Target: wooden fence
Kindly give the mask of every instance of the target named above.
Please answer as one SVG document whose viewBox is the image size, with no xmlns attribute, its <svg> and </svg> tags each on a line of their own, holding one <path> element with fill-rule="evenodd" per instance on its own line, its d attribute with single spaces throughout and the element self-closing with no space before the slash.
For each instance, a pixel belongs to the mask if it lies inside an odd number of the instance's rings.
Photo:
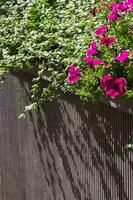
<svg viewBox="0 0 133 200">
<path fill-rule="evenodd" d="M 19 113 L 30 100 L 29 91 L 31 76 L 23 73 L 21 76 L 8 76 L 5 84 L 0 94 L 0 200 L 133 200 L 133 152 L 125 148 L 126 144 L 133 143 L 133 116 L 125 112 L 114 109 L 103 103 L 99 103 L 95 105 L 87 104 L 83 104 L 77 97 L 70 95 L 61 98 L 57 101 L 51 102 L 46 104 L 42 107 L 40 112 L 31 112 L 26 119 L 17 120 Z"/>
</svg>

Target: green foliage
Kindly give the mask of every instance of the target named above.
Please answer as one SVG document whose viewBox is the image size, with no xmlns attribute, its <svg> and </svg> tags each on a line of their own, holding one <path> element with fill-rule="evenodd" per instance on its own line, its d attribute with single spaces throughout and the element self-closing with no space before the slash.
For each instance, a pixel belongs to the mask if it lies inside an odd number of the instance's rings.
<svg viewBox="0 0 133 200">
<path fill-rule="evenodd" d="M 86 0 L 83 1 L 79 0 L 58 0 L 54 1 L 46 0 L 24 0 L 18 1 L 12 0 L 14 1 L 5 1 L 1 6 L 4 12 L 0 19 L 0 68 L 5 69 L 5 71 L 9 71 L 18 70 L 24 68 L 31 70 L 36 68 L 38 71 L 38 77 L 43 74 L 43 71 L 47 70 L 51 73 L 51 77 L 56 71 L 56 82 L 61 79 L 62 75 L 60 75 L 63 71 L 66 79 L 66 70 L 71 63 L 81 64 L 85 61 L 81 58 L 84 58 L 84 54 L 89 42 L 90 38 L 92 37 L 90 29 L 91 25 L 90 8 L 90 1 Z M 41 98 L 47 99 L 49 93 L 49 98 L 53 96 L 52 91 L 50 93 L 51 88 L 57 87 L 58 84 L 53 84 L 46 89 L 45 87 L 40 99 Z M 37 84 L 33 84 L 32 92 L 34 98 L 39 92 L 39 85 L 40 79 L 37 78 L 36 83 Z"/>
<path fill-rule="evenodd" d="M 26 67 L 31 68 L 35 66 L 39 61 L 39 64 L 43 63 L 43 67 L 50 68 L 57 70 L 61 69 L 62 70 L 72 62 L 81 63 L 81 58 L 84 54 L 84 50 L 88 47 L 88 41 L 90 37 L 90 20 L 91 20 L 89 15 L 90 5 L 89 1 L 68 1 L 64 0 L 60 1 L 55 1 L 39 0 L 26 1 L 22 0 L 17 3 L 15 1 L 11 1 L 4 4 L 5 5 L 1 7 L 6 10 L 6 14 L 1 16 L 0 23 L 1 28 L 0 33 L 0 40 L 1 54 L 0 67 L 8 68 L 19 68 Z"/>
<path fill-rule="evenodd" d="M 77 86 L 73 89 L 75 89 L 75 94 L 79 95 L 80 96 L 82 100 L 89 101 L 93 102 L 94 101 L 96 100 L 98 96 L 102 95 L 104 93 L 98 88 L 99 84 L 99 81 L 102 77 L 104 73 L 104 71 L 105 71 L 103 67 L 99 66 L 98 68 L 97 66 L 97 70 L 93 70 L 89 68 L 86 69 L 82 75 L 82 79 L 80 80 L 78 84 L 79 84 L 79 88 L 77 88 Z"/>
</svg>

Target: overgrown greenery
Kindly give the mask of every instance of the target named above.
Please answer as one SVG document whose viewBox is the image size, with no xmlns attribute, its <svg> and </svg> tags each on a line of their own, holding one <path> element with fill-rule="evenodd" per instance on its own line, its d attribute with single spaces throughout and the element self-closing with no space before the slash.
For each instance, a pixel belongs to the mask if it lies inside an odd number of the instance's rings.
<svg viewBox="0 0 133 200">
<path fill-rule="evenodd" d="M 100 11 L 101 2 L 96 4 L 99 14 L 94 17 L 95 13 L 90 12 L 95 6 L 93 1 L 87 0 L 13 0 L 11 1 L 5 1 L 1 4 L 0 29 L 0 65 L 1 71 L 8 72 L 23 70 L 30 70 L 36 72 L 33 80 L 31 92 L 32 94 L 33 104 L 26 107 L 26 110 L 35 109 L 44 102 L 51 100 L 62 93 L 71 92 L 78 95 L 83 99 L 88 101 L 93 100 L 98 96 L 103 94 L 103 91 L 98 88 L 99 80 L 105 72 L 105 69 L 100 65 L 94 70 L 85 65 L 85 53 L 94 37 L 94 27 L 97 27 L 102 24 L 107 22 L 105 19 L 108 11 L 104 12 Z M 69 67 L 71 63 L 82 68 L 82 77 L 80 81 L 75 84 L 70 84 L 66 81 L 68 74 Z M 47 71 L 51 81 L 47 87 L 41 88 L 40 85 L 40 81 Z M 118 24 L 119 28 L 118 37 L 120 31 L 122 31 L 121 27 L 126 26 L 123 24 Z M 121 38 L 124 46 L 129 38 Z M 133 96 L 131 89 L 130 91 L 130 96 Z M 105 3 L 107 4 L 111 1 L 109 0 Z M 130 42 L 133 40 L 132 35 Z M 129 25 L 129 22 L 125 24 Z M 114 29 L 116 26 L 114 23 Z M 129 46 L 129 42 L 127 46 Z"/>
</svg>

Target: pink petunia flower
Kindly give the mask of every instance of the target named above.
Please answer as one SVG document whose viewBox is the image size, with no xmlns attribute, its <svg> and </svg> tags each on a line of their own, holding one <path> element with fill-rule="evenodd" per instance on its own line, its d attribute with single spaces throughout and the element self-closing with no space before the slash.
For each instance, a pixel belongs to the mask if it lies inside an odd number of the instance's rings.
<svg viewBox="0 0 133 200">
<path fill-rule="evenodd" d="M 80 67 L 75 67 L 74 64 L 72 64 L 68 67 L 70 67 L 67 79 L 68 83 L 72 84 L 76 82 L 80 79 Z"/>
<path fill-rule="evenodd" d="M 121 52 L 118 56 L 114 58 L 115 61 L 119 61 L 123 63 L 124 62 L 126 61 L 130 53 L 130 51 L 129 50 L 125 50 Z"/>
<path fill-rule="evenodd" d="M 100 82 L 100 86 L 102 90 L 106 92 L 107 95 L 114 99 L 115 98 L 119 96 L 121 96 L 125 94 L 126 93 L 126 89 L 127 81 L 126 82 L 125 78 L 122 77 L 118 78 L 113 78 L 109 75 L 104 75 L 101 81 Z"/>
<path fill-rule="evenodd" d="M 113 3 L 111 4 L 113 11 L 114 12 L 118 13 L 125 12 L 127 11 L 128 7 L 124 1 L 122 1 L 118 3 Z"/>
<path fill-rule="evenodd" d="M 104 36 L 107 31 L 109 27 L 106 25 L 101 25 L 98 29 L 97 28 L 95 32 L 94 32 L 96 36 Z"/>
<path fill-rule="evenodd" d="M 117 39 L 113 37 L 103 37 L 101 40 L 101 45 L 106 45 L 108 48 L 108 46 L 112 46 L 113 43 L 117 42 Z"/>
<path fill-rule="evenodd" d="M 109 6 L 110 6 L 111 9 L 114 9 L 116 7 L 117 3 L 115 2 L 111 2 Z"/>
<path fill-rule="evenodd" d="M 105 91 L 106 83 L 106 82 L 112 78 L 110 74 L 106 74 L 106 76 L 105 74 L 100 82 L 100 88 Z"/>
<path fill-rule="evenodd" d="M 113 8 L 118 12 L 126 12 L 128 8 L 125 3 L 126 2 L 123 1 L 119 2 L 116 6 L 116 8 Z"/>
<path fill-rule="evenodd" d="M 96 67 L 94 66 L 99 65 L 103 64 L 103 61 L 102 60 L 98 58 L 86 57 L 85 60 L 86 64 L 90 65 L 92 67 Z"/>
<path fill-rule="evenodd" d="M 90 47 L 86 52 L 86 56 L 91 56 L 98 53 L 97 46 L 96 45 L 96 41 L 92 41 L 90 45 Z"/>
<path fill-rule="evenodd" d="M 91 50 L 92 49 L 96 49 L 97 51 L 97 45 L 95 40 L 91 42 L 90 45 Z"/>
<path fill-rule="evenodd" d="M 115 12 L 114 11 L 110 13 L 108 17 L 108 21 L 110 22 L 115 21 L 119 18 L 119 15 Z"/>
<path fill-rule="evenodd" d="M 133 0 L 128 0 L 125 2 L 125 6 L 128 6 L 129 8 L 133 6 Z"/>
</svg>

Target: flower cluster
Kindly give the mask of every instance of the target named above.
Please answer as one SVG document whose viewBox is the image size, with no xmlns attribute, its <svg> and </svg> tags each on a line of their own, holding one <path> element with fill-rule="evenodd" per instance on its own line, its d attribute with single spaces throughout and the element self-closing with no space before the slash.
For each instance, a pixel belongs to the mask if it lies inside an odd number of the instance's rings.
<svg viewBox="0 0 133 200">
<path fill-rule="evenodd" d="M 112 10 L 113 11 L 109 14 L 108 19 L 110 22 L 116 20 L 120 18 L 122 13 L 132 12 L 133 10 L 133 0 L 127 0 L 126 2 L 122 1 L 118 3 L 112 2 L 110 3 L 110 7 Z"/>
<path fill-rule="evenodd" d="M 86 68 L 88 67 L 93 70 L 93 71 L 97 69 L 97 66 L 101 66 L 106 69 L 104 70 L 105 74 L 103 74 L 101 78 L 97 87 L 105 93 L 112 98 L 115 98 L 123 95 L 127 93 L 126 92 L 128 87 L 127 73 L 125 69 L 132 54 L 132 49 L 128 48 L 127 47 L 126 49 L 124 45 L 119 44 L 119 38 L 117 32 L 116 24 L 111 24 L 121 20 L 125 16 L 133 12 L 133 0 L 125 0 L 127 1 L 122 1 L 117 3 L 115 2 L 111 2 L 108 6 L 107 11 L 108 9 L 108 14 L 106 20 L 106 24 L 101 24 L 94 32 L 94 40 L 91 41 L 89 49 L 86 50 L 86 54 L 85 59 Z M 68 76 L 67 81 L 71 84 L 73 84 L 77 82 L 82 79 L 83 73 L 81 73 L 84 69 L 81 70 L 81 67 L 76 67 L 72 64 L 68 73 Z M 133 29 L 133 24 L 131 24 L 130 27 L 131 33 L 130 31 L 131 35 L 130 37 L 132 37 Z M 95 16 L 94 13 L 92 13 L 95 17 L 96 15 L 96 8 L 95 6 Z M 124 39 L 124 34 L 123 36 L 123 41 Z M 124 33 L 119 33 L 122 34 Z M 129 46 L 130 48 L 130 43 Z"/>
</svg>

